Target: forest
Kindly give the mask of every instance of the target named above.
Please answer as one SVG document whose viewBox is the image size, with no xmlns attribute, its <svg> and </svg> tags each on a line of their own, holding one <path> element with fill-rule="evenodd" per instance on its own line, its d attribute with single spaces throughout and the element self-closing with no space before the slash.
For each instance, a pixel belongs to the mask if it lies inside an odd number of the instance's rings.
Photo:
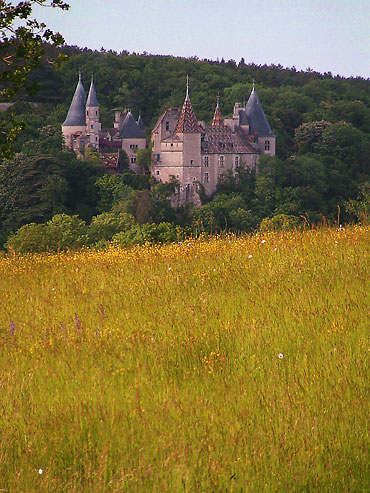
<svg viewBox="0 0 370 493">
<path fill-rule="evenodd" d="M 203 60 L 135 53 L 91 50 L 72 46 L 54 47 L 45 45 L 46 58 L 30 75 L 30 81 L 37 90 L 30 94 L 21 90 L 9 105 L 3 105 L 0 120 L 4 127 L 11 119 L 24 127 L 15 140 L 12 154 L 0 154 L 0 246 L 16 252 L 55 250 L 85 246 L 103 247 L 111 242 L 126 246 L 138 243 L 172 241 L 201 233 L 254 231 L 260 228 L 285 228 L 330 223 L 366 222 L 370 212 L 370 81 L 362 78 L 345 78 L 328 73 L 321 74 L 309 69 L 302 71 L 277 65 L 256 65 L 245 60 Z M 102 127 L 112 127 L 114 109 L 130 108 L 136 118 L 140 112 L 147 130 L 147 139 L 159 115 L 168 107 L 181 107 L 185 96 L 186 74 L 190 80 L 190 97 L 198 119 L 211 122 L 218 93 L 223 117 L 231 116 L 234 102 L 247 101 L 254 79 L 258 96 L 277 139 L 276 157 L 261 157 L 257 170 L 240 170 L 240 180 L 228 175 L 213 197 L 202 197 L 202 206 L 173 210 L 168 201 L 175 184 L 156 184 L 149 173 L 139 176 L 129 171 L 125 156 L 121 156 L 122 175 L 108 175 L 94 151 L 87 152 L 83 160 L 62 150 L 61 125 L 65 118 L 77 83 L 79 70 L 87 88 L 92 72 L 99 101 Z M 67 59 L 57 71 L 46 59 L 59 56 Z M 140 157 L 148 167 L 149 152 Z"/>
</svg>

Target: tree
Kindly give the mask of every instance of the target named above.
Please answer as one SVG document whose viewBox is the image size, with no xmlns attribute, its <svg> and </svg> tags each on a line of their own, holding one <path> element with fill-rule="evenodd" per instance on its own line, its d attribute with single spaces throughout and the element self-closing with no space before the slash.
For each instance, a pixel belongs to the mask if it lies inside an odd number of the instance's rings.
<svg viewBox="0 0 370 493">
<path fill-rule="evenodd" d="M 30 72 L 38 67 L 45 51 L 45 43 L 50 43 L 54 46 L 61 46 L 64 42 L 63 36 L 52 31 L 43 23 L 30 18 L 34 4 L 60 8 L 64 10 L 69 9 L 69 5 L 61 0 L 30 0 L 22 1 L 15 5 L 11 2 L 0 0 L 0 82 L 3 87 L 0 91 L 0 100 L 9 100 L 15 97 L 21 89 L 25 89 L 27 93 L 33 93 L 37 88 L 37 84 L 28 84 Z M 0 122 L 0 156 L 10 157 L 12 145 L 17 135 L 24 127 L 23 123 L 14 119 L 7 122 Z M 64 59 L 64 55 L 60 54 L 57 59 L 48 61 L 56 66 Z M 25 21 L 21 26 L 15 27 L 19 21 Z"/>
</svg>

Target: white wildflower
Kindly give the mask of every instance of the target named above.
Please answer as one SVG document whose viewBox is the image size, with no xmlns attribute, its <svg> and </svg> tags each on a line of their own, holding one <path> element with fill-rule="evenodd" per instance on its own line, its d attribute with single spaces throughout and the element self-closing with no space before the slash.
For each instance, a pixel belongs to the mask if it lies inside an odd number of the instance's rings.
<svg viewBox="0 0 370 493">
<path fill-rule="evenodd" d="M 248 258 L 252 258 L 252 254 L 251 253 L 248 257 Z"/>
<path fill-rule="evenodd" d="M 283 359 L 284 357 L 283 353 L 279 353 L 278 355 L 279 359 Z"/>
<path fill-rule="evenodd" d="M 43 469 L 41 468 L 38 469 L 38 473 L 39 475 L 43 474 Z"/>
<path fill-rule="evenodd" d="M 168 270 L 171 271 L 172 269 L 172 267 L 168 267 Z"/>
<path fill-rule="evenodd" d="M 266 241 L 264 238 L 261 242 L 261 244 L 264 244 Z"/>
</svg>

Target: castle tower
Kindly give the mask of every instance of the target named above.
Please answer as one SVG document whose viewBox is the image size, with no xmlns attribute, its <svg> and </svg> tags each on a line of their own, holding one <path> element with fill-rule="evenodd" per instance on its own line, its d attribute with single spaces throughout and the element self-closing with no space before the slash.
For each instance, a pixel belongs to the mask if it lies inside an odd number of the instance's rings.
<svg viewBox="0 0 370 493">
<path fill-rule="evenodd" d="M 213 119 L 212 124 L 212 126 L 217 127 L 224 127 L 224 122 L 221 113 L 219 103 L 219 95 L 217 98 L 217 103 Z"/>
<path fill-rule="evenodd" d="M 93 77 L 92 76 L 90 88 L 86 104 L 86 131 L 89 136 L 89 145 L 95 149 L 99 149 L 99 132 L 101 129 L 101 124 L 99 121 L 99 106 L 94 85 Z"/>
<path fill-rule="evenodd" d="M 176 128 L 175 133 L 182 144 L 182 160 L 181 164 L 182 168 L 180 183 L 182 187 L 182 192 L 186 195 L 181 201 L 196 203 L 199 199 L 197 186 L 197 182 L 201 182 L 201 136 L 202 130 L 199 124 L 191 103 L 189 95 L 189 82 L 187 77 L 186 97 L 184 102 Z"/>
<path fill-rule="evenodd" d="M 254 82 L 253 84 L 253 88 L 245 109 L 245 111 L 249 124 L 249 134 L 255 136 L 255 140 L 258 144 L 259 152 L 262 154 L 266 154 L 275 155 L 275 147 L 276 137 L 271 128 L 267 120 L 256 92 Z"/>
<path fill-rule="evenodd" d="M 86 128 L 85 110 L 86 98 L 86 94 L 83 86 L 81 76 L 81 72 L 79 75 L 79 79 L 70 107 L 66 119 L 62 125 L 62 131 L 64 139 L 64 143 L 66 148 L 72 150 L 73 148 L 73 135 L 75 134 L 84 132 Z"/>
</svg>

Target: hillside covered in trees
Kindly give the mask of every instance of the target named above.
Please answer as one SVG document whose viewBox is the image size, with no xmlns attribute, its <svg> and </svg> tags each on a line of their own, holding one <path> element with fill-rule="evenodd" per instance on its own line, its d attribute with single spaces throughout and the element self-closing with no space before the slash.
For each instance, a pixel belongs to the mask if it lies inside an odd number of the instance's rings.
<svg viewBox="0 0 370 493">
<path fill-rule="evenodd" d="M 215 231 L 219 228 L 245 232 L 257 227 L 265 219 L 288 214 L 290 223 L 307 222 L 364 220 L 369 210 L 370 152 L 370 81 L 359 78 L 348 79 L 309 71 L 304 72 L 277 66 L 259 66 L 243 61 L 214 61 L 136 54 L 95 51 L 66 46 L 59 49 L 47 47 L 50 57 L 55 57 L 60 51 L 69 58 L 58 71 L 45 61 L 32 75 L 32 82 L 39 84 L 39 91 L 33 95 L 19 94 L 15 104 L 0 114 L 0 119 L 7 120 L 12 115 L 27 125 L 14 144 L 15 157 L 2 160 L 0 168 L 0 241 L 3 245 L 11 233 L 10 246 L 17 246 L 14 232 L 28 223 L 37 223 L 27 229 L 27 235 L 35 240 L 35 249 L 41 248 L 36 238 L 46 234 L 39 229 L 56 215 L 62 230 L 70 216 L 79 215 L 81 229 L 77 238 L 73 236 L 59 247 L 110 241 L 118 233 L 122 244 L 141 241 L 174 239 L 182 231 Z M 150 136 L 150 131 L 159 115 L 169 107 L 181 107 L 185 94 L 186 74 L 190 79 L 191 100 L 198 119 L 211 122 L 218 93 L 223 117 L 231 115 L 234 103 L 247 100 L 254 80 L 259 98 L 273 130 L 277 136 L 277 157 L 262 157 L 257 172 L 241 169 L 239 182 L 229 175 L 213 197 L 205 198 L 203 207 L 172 211 L 168 201 L 172 185 L 155 184 L 149 176 L 136 176 L 128 170 L 122 156 L 123 172 L 121 176 L 107 175 L 97 156 L 90 152 L 83 161 L 62 150 L 60 125 L 65 119 L 75 88 L 80 69 L 86 85 L 93 74 L 100 105 L 102 126 L 112 126 L 114 108 L 130 108 L 135 116 L 140 112 Z M 101 221 L 99 232 L 90 228 Z"/>
</svg>

